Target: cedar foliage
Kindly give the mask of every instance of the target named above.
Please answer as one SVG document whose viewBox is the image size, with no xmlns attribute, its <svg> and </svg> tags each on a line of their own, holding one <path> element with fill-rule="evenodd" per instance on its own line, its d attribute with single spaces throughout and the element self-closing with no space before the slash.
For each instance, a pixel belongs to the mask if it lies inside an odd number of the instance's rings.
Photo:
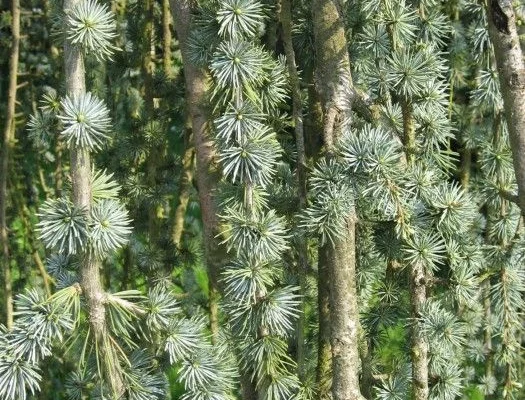
<svg viewBox="0 0 525 400">
<path fill-rule="evenodd" d="M 218 280 L 221 293 L 218 336 L 211 340 L 208 322 L 208 290 L 197 192 L 190 187 L 181 245 L 174 247 L 169 236 L 180 194 L 188 132 L 185 126 L 183 72 L 176 41 L 169 47 L 159 41 L 165 28 L 163 2 L 81 0 L 75 9 L 64 12 L 61 0 L 20 2 L 33 13 L 22 17 L 21 75 L 29 84 L 19 89 L 16 120 L 18 142 L 14 148 L 8 204 L 9 246 L 16 295 L 14 328 L 0 330 L 0 399 L 49 398 L 52 394 L 65 399 L 237 399 L 251 387 L 254 398 L 271 400 L 316 399 L 321 382 L 316 380 L 318 340 L 317 269 L 299 270 L 303 239 L 307 239 L 309 266 L 322 262 L 322 247 L 344 238 L 346 218 L 355 212 L 362 395 L 370 399 L 523 399 L 523 309 L 525 241 L 503 99 L 487 25 L 486 4 L 469 0 L 372 1 L 352 0 L 340 4 L 346 29 L 353 84 L 343 81 L 338 107 L 352 106 L 352 120 L 337 122 L 336 145 L 328 158 L 318 142 L 314 71 L 316 60 L 310 3 L 305 0 L 292 2 L 292 27 L 306 139 L 307 202 L 299 207 L 298 159 L 293 112 L 296 88 L 291 86 L 275 4 L 253 0 L 199 1 L 188 46 L 191 62 L 207 72 L 210 110 L 207 133 L 213 142 L 217 169 L 221 177 L 215 197 L 221 223 L 220 241 L 229 250 Z M 87 255 L 97 260 L 104 285 L 103 302 L 110 352 L 101 352 L 89 326 L 93 317 L 81 285 L 81 264 Z M 67 155 L 72 148 L 88 151 L 93 159 L 90 212 L 73 203 Z M 64 43 L 81 51 L 86 67 L 87 94 L 67 97 L 61 69 Z M 10 15 L 6 10 L 0 20 L 0 65 L 6 70 Z M 44 272 L 30 272 L 41 257 L 52 282 L 52 294 L 43 291 Z M 122 393 L 115 393 L 108 370 L 121 375 Z M 513 5 L 520 24 L 525 6 L 520 0 Z M 169 49 L 173 64 L 161 61 Z M 7 78 L 0 77 L 3 97 Z"/>
</svg>

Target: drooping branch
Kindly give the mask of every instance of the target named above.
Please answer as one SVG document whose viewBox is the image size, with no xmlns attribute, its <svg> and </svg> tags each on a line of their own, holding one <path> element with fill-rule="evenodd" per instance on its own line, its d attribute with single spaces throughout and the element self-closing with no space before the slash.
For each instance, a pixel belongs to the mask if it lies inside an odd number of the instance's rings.
<svg viewBox="0 0 525 400">
<path fill-rule="evenodd" d="M 0 241 L 2 248 L 1 261 L 0 266 L 3 272 L 4 286 L 4 298 L 6 310 L 6 325 L 9 330 L 13 325 L 13 314 L 11 274 L 9 262 L 9 251 L 7 218 L 6 214 L 7 204 L 7 181 L 9 166 L 9 162 L 14 145 L 15 135 L 15 113 L 17 90 L 18 86 L 17 79 L 19 58 L 20 36 L 20 0 L 12 0 L 11 14 L 11 29 L 12 33 L 11 40 L 11 47 L 9 63 L 9 81 L 7 97 L 7 101 L 6 120 L 3 135 L 2 148 L 0 153 L 1 157 L 0 174 Z"/>
<path fill-rule="evenodd" d="M 280 18 L 282 26 L 282 34 L 290 82 L 292 89 L 292 108 L 297 156 L 297 180 L 299 191 L 299 212 L 305 209 L 307 205 L 306 170 L 306 157 L 303 122 L 302 98 L 295 56 L 292 39 L 292 25 L 291 0 L 281 0 Z M 297 240 L 298 264 L 298 271 L 299 283 L 303 293 L 306 286 L 306 274 L 309 269 L 308 252 L 306 237 L 301 236 Z M 297 361 L 300 379 L 303 375 L 304 357 L 304 304 L 302 303 L 301 311 L 297 325 Z"/>
<path fill-rule="evenodd" d="M 108 382 L 112 395 L 117 398 L 121 396 L 124 391 L 123 379 L 116 350 L 111 343 L 109 330 L 106 321 L 106 311 L 104 303 L 105 295 L 100 276 L 100 264 L 93 252 L 85 249 L 81 255 L 80 272 L 80 281 L 82 292 L 85 297 L 88 309 L 90 329 L 94 346 L 102 360 L 102 370 L 103 378 Z M 84 210 L 88 216 L 91 208 L 91 156 L 88 149 L 72 145 L 70 152 L 71 165 L 70 169 L 72 189 L 72 199 L 75 206 Z M 86 91 L 84 60 L 80 46 L 73 45 L 66 40 L 64 44 L 64 68 L 66 84 L 66 94 L 71 98 L 79 97 L 85 95 Z M 63 6 L 66 14 L 83 0 L 64 0 Z"/>
</svg>

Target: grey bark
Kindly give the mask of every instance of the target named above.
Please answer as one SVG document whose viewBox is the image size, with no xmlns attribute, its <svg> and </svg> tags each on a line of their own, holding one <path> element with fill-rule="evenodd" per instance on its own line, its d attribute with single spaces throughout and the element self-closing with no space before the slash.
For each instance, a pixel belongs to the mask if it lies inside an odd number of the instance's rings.
<svg viewBox="0 0 525 400">
<path fill-rule="evenodd" d="M 192 10 L 196 5 L 188 0 L 170 0 L 171 9 L 184 66 L 184 75 L 186 91 L 186 103 L 191 121 L 196 160 L 196 169 L 195 173 L 203 225 L 204 247 L 208 273 L 209 287 L 210 326 L 212 334 L 212 340 L 215 341 L 218 331 L 219 272 L 226 255 L 226 249 L 218 241 L 219 227 L 218 212 L 214 198 L 215 193 L 219 179 L 219 175 L 215 165 L 215 154 L 212 141 L 207 135 L 207 125 L 210 115 L 206 94 L 208 89 L 206 72 L 191 63 L 187 43 L 192 23 Z M 246 371 L 241 371 L 241 381 L 243 400 L 257 400 L 257 392 L 254 384 Z"/>
<path fill-rule="evenodd" d="M 426 287 L 425 270 L 423 266 L 417 263 L 410 266 L 411 270 L 410 278 L 411 282 L 410 295 L 412 323 L 411 336 L 412 383 L 413 393 L 414 400 L 427 400 L 429 395 L 428 376 L 428 345 L 419 325 L 418 319 L 421 314 L 423 306 L 426 300 Z"/>
<path fill-rule="evenodd" d="M 173 242 L 177 248 L 181 248 L 182 238 L 184 230 L 184 224 L 187 207 L 190 199 L 192 188 L 192 184 L 194 172 L 194 148 L 191 142 L 191 119 L 185 131 L 185 138 L 184 142 L 185 148 L 184 154 L 182 160 L 182 169 L 179 181 L 179 185 L 180 189 L 179 194 L 179 203 L 176 207 L 171 237 Z"/>
<path fill-rule="evenodd" d="M 80 282 L 83 294 L 86 300 L 89 316 L 89 321 L 92 338 L 98 349 L 98 355 L 101 359 L 103 377 L 109 385 L 113 398 L 120 398 L 124 391 L 123 380 L 117 353 L 112 343 L 112 339 L 106 322 L 105 293 L 101 283 L 100 264 L 91 251 L 86 251 L 81 255 L 80 276 Z M 75 206 L 84 209 L 88 216 L 91 206 L 91 157 L 88 150 L 72 147 L 70 153 L 71 165 L 70 170 L 72 186 L 72 199 Z M 86 91 L 84 61 L 81 51 L 78 47 L 70 45 L 66 39 L 64 46 L 64 67 L 66 83 L 66 91 L 68 96 L 82 96 Z M 63 6 L 65 14 L 83 0 L 64 0 Z"/>
<path fill-rule="evenodd" d="M 213 143 L 207 135 L 207 125 L 209 113 L 206 94 L 207 90 L 206 75 L 205 71 L 191 63 L 187 43 L 191 27 L 192 5 L 188 0 L 170 0 L 171 9 L 184 65 L 184 74 L 186 89 L 186 97 L 187 105 L 192 122 L 193 139 L 196 153 L 196 178 L 203 225 L 204 246 L 209 282 L 210 326 L 214 339 L 218 331 L 218 308 L 219 290 L 218 285 L 219 271 L 225 255 L 225 249 L 220 245 L 217 238 L 219 222 L 217 209 L 214 200 L 214 194 L 218 181 L 218 175 L 215 167 Z"/>
<path fill-rule="evenodd" d="M 334 400 L 359 400 L 364 399 L 360 392 L 358 375 L 360 364 L 358 346 L 358 336 L 359 320 L 356 285 L 355 212 L 346 217 L 346 228 L 343 238 L 335 240 L 333 244 L 327 244 L 326 261 L 329 273 L 330 285 L 330 318 L 332 361 L 332 394 Z M 316 71 L 317 89 L 320 94 L 323 112 L 323 137 L 327 158 L 334 157 L 338 137 L 337 133 L 338 121 L 348 118 L 355 93 L 353 89 L 341 4 L 333 0 L 312 0 L 312 9 L 316 58 Z M 344 97 L 344 105 L 339 101 Z"/>
<path fill-rule="evenodd" d="M 347 218 L 345 237 L 336 241 L 335 245 L 328 253 L 328 264 L 330 272 L 331 330 L 332 366 L 332 392 L 334 400 L 362 400 L 358 376 L 360 365 L 358 346 L 358 334 L 359 328 L 356 281 L 355 276 L 355 260 L 356 256 L 355 247 L 355 217 L 352 215 Z"/>
<path fill-rule="evenodd" d="M 411 351 L 412 373 L 412 390 L 414 400 L 427 400 L 429 395 L 428 370 L 428 344 L 421 329 L 419 321 L 427 296 L 426 272 L 424 266 L 419 263 L 410 264 L 410 295 L 412 324 L 411 329 Z M 406 157 L 409 165 L 414 165 L 416 158 L 416 140 L 415 121 L 413 115 L 413 107 L 409 99 L 404 99 L 401 103 L 403 119 L 404 143 Z"/>
<path fill-rule="evenodd" d="M 489 35 L 494 48 L 494 52 L 504 104 L 505 117 L 507 121 L 513 157 L 513 163 L 518 186 L 520 212 L 525 215 L 525 76 L 525 65 L 516 26 L 516 17 L 511 0 L 487 0 L 485 4 L 488 16 Z"/>
<path fill-rule="evenodd" d="M 172 16 L 171 16 L 169 0 L 163 0 L 163 65 L 165 74 L 169 79 L 172 75 L 171 49 L 172 39 L 171 26 Z"/>
</svg>

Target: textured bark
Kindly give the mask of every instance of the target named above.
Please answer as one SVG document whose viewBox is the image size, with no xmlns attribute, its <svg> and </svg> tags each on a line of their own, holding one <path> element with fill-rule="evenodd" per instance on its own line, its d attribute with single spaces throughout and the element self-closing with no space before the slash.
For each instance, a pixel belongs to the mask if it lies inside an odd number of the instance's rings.
<svg viewBox="0 0 525 400">
<path fill-rule="evenodd" d="M 55 146 L 56 164 L 54 173 L 55 181 L 55 197 L 62 197 L 63 179 L 64 175 L 63 168 L 63 144 L 61 140 L 57 139 L 57 145 Z"/>
<path fill-rule="evenodd" d="M 356 287 L 355 212 L 347 216 L 344 236 L 327 245 L 326 260 L 330 282 L 330 314 L 332 365 L 332 394 L 334 400 L 359 400 L 363 398 L 360 392 L 358 375 L 360 364 L 358 348 L 358 338 L 359 318 Z M 350 116 L 351 106 L 355 92 L 353 88 L 342 12 L 340 3 L 333 0 L 312 0 L 312 9 L 316 57 L 316 85 L 321 97 L 323 113 L 323 137 L 327 158 L 333 157 L 338 138 L 337 134 L 338 122 Z M 339 102 L 344 97 L 346 109 Z"/>
<path fill-rule="evenodd" d="M 81 253 L 80 274 L 80 282 L 87 305 L 89 315 L 90 333 L 97 349 L 97 353 L 101 360 L 103 378 L 106 380 L 114 398 L 119 398 L 124 392 L 123 378 L 115 348 L 111 343 L 112 339 L 106 323 L 105 296 L 100 275 L 100 264 L 91 251 Z M 72 199 L 75 206 L 82 208 L 89 214 L 91 206 L 91 159 L 89 151 L 73 147 L 70 152 L 71 164 L 70 171 L 72 187 Z M 86 91 L 84 62 L 81 50 L 65 41 L 64 48 L 64 62 L 66 85 L 67 96 L 82 96 Z M 63 6 L 66 13 L 83 0 L 64 0 Z"/>
<path fill-rule="evenodd" d="M 322 135 L 319 134 L 323 128 L 322 106 L 319 94 L 316 89 L 314 83 L 314 68 L 308 67 L 305 71 L 305 79 L 307 80 L 308 88 L 308 112 L 306 116 L 304 127 L 305 147 L 307 157 L 312 157 L 317 159 L 320 155 L 320 150 L 322 146 Z"/>
<path fill-rule="evenodd" d="M 401 102 L 402 113 L 403 119 L 403 130 L 404 136 L 403 140 L 407 162 L 411 165 L 415 164 L 416 148 L 416 140 L 415 123 L 413 115 L 413 106 L 409 100 L 403 99 Z"/>
<path fill-rule="evenodd" d="M 154 25 L 153 26 L 154 18 L 154 0 L 144 0 L 143 5 L 143 10 L 145 19 L 141 37 L 142 37 L 142 61 L 141 68 L 144 81 L 143 91 L 145 103 L 146 116 L 151 119 L 154 106 L 153 83 L 153 76 L 155 68 L 155 58 Z"/>
<path fill-rule="evenodd" d="M 204 246 L 209 282 L 209 293 L 210 325 L 212 336 L 216 337 L 218 330 L 218 307 L 219 291 L 218 286 L 219 270 L 225 256 L 225 249 L 219 245 L 219 241 L 216 237 L 218 233 L 218 216 L 214 196 L 218 181 L 218 177 L 214 162 L 214 154 L 213 145 L 206 133 L 206 129 L 209 113 L 206 94 L 207 88 L 206 75 L 204 70 L 191 64 L 188 54 L 187 42 L 191 26 L 191 20 L 192 4 L 186 0 L 170 0 L 172 14 L 184 64 L 184 73 L 186 89 L 186 97 L 187 105 L 192 122 L 193 139 L 196 153 L 196 178 L 203 225 Z"/>
<path fill-rule="evenodd" d="M 164 72 L 167 77 L 171 77 L 172 73 L 171 50 L 172 38 L 171 27 L 171 23 L 172 19 L 171 14 L 169 0 L 163 0 L 163 62 Z"/>
<path fill-rule="evenodd" d="M 412 371 L 412 380 L 413 396 L 414 400 L 427 400 L 429 395 L 428 378 L 428 345 L 419 325 L 418 318 L 421 314 L 422 308 L 426 300 L 426 294 L 425 271 L 423 266 L 419 264 L 413 264 L 411 267 L 411 289 L 410 293 L 411 309 L 411 315 L 413 319 L 413 323 L 411 331 L 411 349 Z"/>
<path fill-rule="evenodd" d="M 487 0 L 485 5 L 488 13 L 489 35 L 494 48 L 495 57 L 504 104 L 504 109 L 509 131 L 509 135 L 513 156 L 513 162 L 518 186 L 519 204 L 522 214 L 525 214 L 525 80 L 525 65 L 516 27 L 516 18 L 511 0 Z"/>
<path fill-rule="evenodd" d="M 328 278 L 329 274 L 327 267 L 326 258 L 327 246 L 320 246 L 318 250 L 318 322 L 319 329 L 318 338 L 318 347 L 316 377 L 316 383 L 319 400 L 326 400 L 331 398 L 331 357 L 330 334 L 330 282 Z M 313 70 L 307 71 L 308 81 L 308 126 L 305 126 L 305 133 L 307 144 L 307 154 L 318 159 L 322 140 L 319 140 L 323 128 L 322 113 L 322 108 L 319 94 L 315 89 L 313 82 Z"/>
<path fill-rule="evenodd" d="M 6 209 L 7 209 L 7 179 L 9 167 L 9 162 L 14 145 L 15 137 L 15 112 L 17 89 L 17 78 L 19 58 L 20 34 L 20 0 L 12 0 L 11 5 L 12 20 L 11 25 L 11 47 L 9 63 L 9 80 L 7 98 L 6 120 L 4 129 L 1 153 L 0 178 L 0 241 L 2 249 L 2 253 L 0 257 L 3 274 L 3 285 L 6 319 L 6 325 L 9 330 L 13 325 L 13 307 L 11 273 L 9 262 L 9 242 Z"/>
<path fill-rule="evenodd" d="M 360 338 L 360 344 L 359 351 L 362 369 L 360 379 L 360 384 L 361 394 L 367 399 L 373 399 L 373 387 L 375 383 L 373 373 L 373 349 L 371 344 L 371 340 L 367 340 L 367 339 L 363 337 L 366 333 L 361 327 L 359 334 Z"/>
<path fill-rule="evenodd" d="M 257 392 L 255 388 L 255 386 L 251 380 L 250 375 L 249 373 L 243 373 L 240 378 L 241 382 L 242 400 L 258 400 Z"/>
<path fill-rule="evenodd" d="M 493 338 L 492 321 L 492 316 L 490 292 L 491 288 L 490 280 L 488 277 L 482 284 L 483 302 L 484 318 L 485 322 L 484 331 L 484 350 L 486 354 L 485 367 L 485 377 L 494 377 L 494 355 L 492 339 Z M 495 398 L 493 396 L 486 396 L 487 400 Z"/>
<path fill-rule="evenodd" d="M 472 151 L 469 149 L 464 149 L 461 154 L 461 159 L 460 180 L 461 186 L 466 190 L 468 189 L 470 181 L 470 177 L 472 162 Z"/>
<path fill-rule="evenodd" d="M 424 266 L 419 263 L 410 265 L 410 295 L 412 324 L 411 329 L 411 351 L 412 373 L 412 388 L 414 400 L 427 400 L 429 395 L 428 372 L 428 345 L 419 325 L 419 319 L 423 307 L 427 299 L 426 274 Z M 413 165 L 416 159 L 415 124 L 412 105 L 409 100 L 405 99 L 401 102 L 403 120 L 404 144 L 406 157 L 409 165 Z"/>
<path fill-rule="evenodd" d="M 182 169 L 179 184 L 180 189 L 179 198 L 179 203 L 175 211 L 174 222 L 172 232 L 172 240 L 177 248 L 181 248 L 181 242 L 184 229 L 184 222 L 188 203 L 191 195 L 194 166 L 194 148 L 191 144 L 191 120 L 185 132 L 185 149 L 182 161 Z"/>
<path fill-rule="evenodd" d="M 316 377 L 316 383 L 319 400 L 327 400 L 331 398 L 330 394 L 331 390 L 331 363 L 332 361 L 330 339 L 331 334 L 330 323 L 330 287 L 329 274 L 327 262 L 327 255 L 330 249 L 326 245 L 319 248 L 318 263 L 318 311 L 319 319 L 318 324 L 319 328 L 318 339 L 318 355 Z"/>
<path fill-rule="evenodd" d="M 358 375 L 360 364 L 358 348 L 358 331 L 359 327 L 355 270 L 355 220 L 353 215 L 347 219 L 345 237 L 336 241 L 333 246 L 327 254 L 327 262 L 330 273 L 331 327 L 332 371 L 332 392 L 334 400 L 352 400 L 363 399 L 360 390 Z"/>
</svg>

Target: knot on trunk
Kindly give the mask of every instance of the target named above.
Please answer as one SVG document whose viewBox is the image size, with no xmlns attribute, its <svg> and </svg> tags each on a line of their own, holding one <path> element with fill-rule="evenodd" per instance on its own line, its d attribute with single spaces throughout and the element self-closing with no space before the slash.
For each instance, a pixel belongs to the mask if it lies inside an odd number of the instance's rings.
<svg viewBox="0 0 525 400">
<path fill-rule="evenodd" d="M 511 89 L 525 89 L 525 69 L 521 69 L 521 70 L 516 71 L 511 74 L 509 80 L 509 84 L 511 87 Z"/>
</svg>

